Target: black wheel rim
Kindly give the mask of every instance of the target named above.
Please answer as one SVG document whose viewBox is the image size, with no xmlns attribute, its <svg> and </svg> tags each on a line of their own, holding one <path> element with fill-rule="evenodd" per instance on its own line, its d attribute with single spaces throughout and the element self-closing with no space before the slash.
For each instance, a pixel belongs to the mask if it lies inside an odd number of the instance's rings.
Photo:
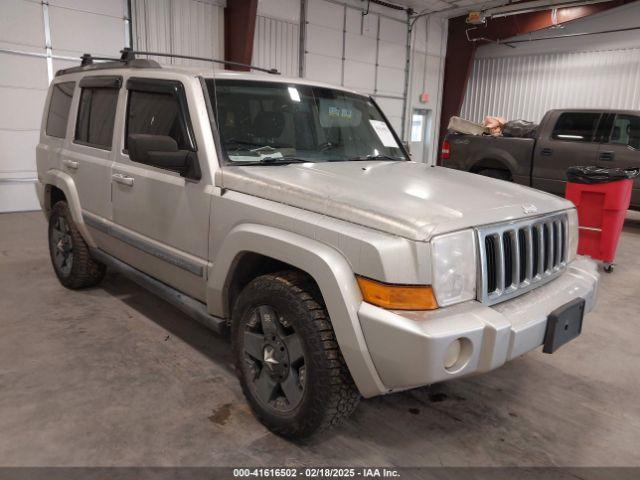
<svg viewBox="0 0 640 480">
<path fill-rule="evenodd" d="M 249 386 L 255 398 L 264 406 L 282 413 L 287 413 L 295 409 L 301 403 L 305 389 L 306 369 L 303 348 L 300 336 L 295 331 L 289 322 L 271 306 L 264 305 L 253 309 L 243 331 L 243 354 L 246 366 L 246 373 Z"/>
<path fill-rule="evenodd" d="M 72 267 L 73 257 L 73 248 L 70 228 L 68 223 L 63 217 L 57 216 L 54 220 L 52 227 L 50 240 L 53 257 L 53 261 L 57 271 L 64 276 L 69 276 Z"/>
</svg>

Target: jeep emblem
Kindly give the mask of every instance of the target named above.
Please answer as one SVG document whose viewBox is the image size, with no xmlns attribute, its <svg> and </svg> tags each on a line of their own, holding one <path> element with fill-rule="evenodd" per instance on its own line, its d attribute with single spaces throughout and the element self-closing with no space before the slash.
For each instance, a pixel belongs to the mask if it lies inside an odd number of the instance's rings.
<svg viewBox="0 0 640 480">
<path fill-rule="evenodd" d="M 534 204 L 523 204 L 522 207 L 523 212 L 526 214 L 530 214 L 537 213 L 538 209 L 537 208 Z"/>
</svg>

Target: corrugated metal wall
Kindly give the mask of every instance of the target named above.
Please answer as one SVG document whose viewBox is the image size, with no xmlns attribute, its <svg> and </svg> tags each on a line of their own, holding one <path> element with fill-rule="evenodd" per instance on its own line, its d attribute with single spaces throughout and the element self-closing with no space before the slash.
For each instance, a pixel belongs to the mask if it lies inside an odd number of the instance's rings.
<svg viewBox="0 0 640 480">
<path fill-rule="evenodd" d="M 532 55 L 477 58 L 474 63 L 461 114 L 465 118 L 475 121 L 481 121 L 485 115 L 498 115 L 510 119 L 522 118 L 533 121 L 539 121 L 547 110 L 554 108 L 595 108 L 640 109 L 640 48 L 618 49 L 620 50 L 546 53 Z"/>
<path fill-rule="evenodd" d="M 223 58 L 224 54 L 223 43 L 223 9 L 227 2 L 220 0 L 133 0 L 132 8 L 134 48 L 140 50 L 188 55 L 212 58 Z M 211 63 L 206 63 L 179 59 L 153 58 L 161 63 L 185 65 L 211 66 Z"/>
<path fill-rule="evenodd" d="M 257 66 L 278 69 L 283 75 L 295 77 L 299 75 L 299 53 L 300 33 L 299 24 L 285 20 L 258 15 L 256 19 L 256 28 L 254 37 L 253 56 L 252 63 Z"/>
</svg>

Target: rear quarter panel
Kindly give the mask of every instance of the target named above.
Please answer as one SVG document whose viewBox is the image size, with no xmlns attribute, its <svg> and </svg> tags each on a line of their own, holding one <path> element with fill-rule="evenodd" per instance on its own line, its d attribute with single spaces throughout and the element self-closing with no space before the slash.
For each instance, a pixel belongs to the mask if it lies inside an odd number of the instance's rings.
<svg viewBox="0 0 640 480">
<path fill-rule="evenodd" d="M 484 168 L 501 168 L 508 169 L 511 173 L 515 182 L 520 184 L 529 185 L 532 155 L 536 140 L 529 138 L 497 137 L 486 135 L 477 136 L 471 135 L 450 134 L 446 137 L 450 145 L 450 159 L 443 161 L 443 166 L 460 170 L 476 172 Z"/>
</svg>

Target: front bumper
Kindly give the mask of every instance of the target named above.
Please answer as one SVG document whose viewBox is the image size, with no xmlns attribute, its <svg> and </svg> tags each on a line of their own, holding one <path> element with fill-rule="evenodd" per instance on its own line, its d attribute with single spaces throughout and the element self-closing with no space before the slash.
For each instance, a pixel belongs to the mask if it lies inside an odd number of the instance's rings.
<svg viewBox="0 0 640 480">
<path fill-rule="evenodd" d="M 550 282 L 516 298 L 490 307 L 474 301 L 432 311 L 405 312 L 385 310 L 367 303 L 361 303 L 358 315 L 367 346 L 376 369 L 388 392 L 416 387 L 481 372 L 493 370 L 508 361 L 542 345 L 549 313 L 573 299 L 581 296 L 586 302 L 586 312 L 591 311 L 595 305 L 599 275 L 594 261 L 585 257 L 577 257 L 562 275 Z M 459 362 L 449 369 L 444 366 L 447 349 L 455 339 L 463 339 Z"/>
</svg>

